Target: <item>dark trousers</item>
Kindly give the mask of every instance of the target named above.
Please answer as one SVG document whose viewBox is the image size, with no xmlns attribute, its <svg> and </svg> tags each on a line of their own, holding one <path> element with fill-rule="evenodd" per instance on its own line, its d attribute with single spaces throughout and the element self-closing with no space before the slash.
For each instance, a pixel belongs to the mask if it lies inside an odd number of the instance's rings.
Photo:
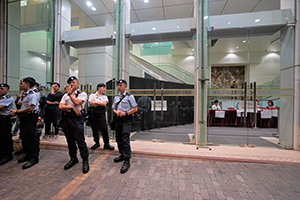
<svg viewBox="0 0 300 200">
<path fill-rule="evenodd" d="M 60 118 L 61 115 L 59 110 L 57 109 L 48 109 L 47 111 L 46 109 L 45 116 L 45 135 L 49 135 L 50 133 L 51 123 L 53 123 L 53 125 L 55 128 L 55 135 L 58 135 L 59 131 L 59 128 L 57 128 L 57 122 Z"/>
<path fill-rule="evenodd" d="M 122 119 L 122 118 L 116 120 L 116 124 L 115 128 L 116 134 L 116 139 L 118 146 L 119 152 L 121 155 L 125 160 L 129 160 L 131 157 L 130 137 L 131 127 L 131 120 L 129 119 Z"/>
<path fill-rule="evenodd" d="M 39 137 L 36 131 L 36 126 L 38 119 L 38 118 L 37 114 L 29 114 L 31 115 L 20 116 L 20 135 L 22 135 L 22 145 L 26 153 L 26 155 L 27 157 L 37 159 L 39 155 L 40 148 L 39 147 Z"/>
<path fill-rule="evenodd" d="M 104 144 L 109 144 L 108 130 L 106 118 L 104 110 L 95 110 L 89 112 L 89 119 L 90 121 L 93 134 L 94 141 L 95 143 L 99 143 L 99 128 L 102 133 L 103 139 Z"/>
<path fill-rule="evenodd" d="M 10 118 L 5 116 L 0 116 L 0 125 L 1 129 L 0 138 L 0 158 L 3 158 L 1 157 L 12 155 L 13 149 L 13 142 L 11 133 L 11 129 L 12 125 L 10 121 Z"/>
<path fill-rule="evenodd" d="M 88 149 L 85 141 L 84 132 L 84 122 L 82 118 L 80 117 L 64 116 L 64 121 L 63 130 L 68 144 L 69 154 L 71 158 L 75 158 L 77 153 L 77 146 L 78 146 L 80 153 L 82 159 L 87 159 L 89 155 Z"/>
</svg>

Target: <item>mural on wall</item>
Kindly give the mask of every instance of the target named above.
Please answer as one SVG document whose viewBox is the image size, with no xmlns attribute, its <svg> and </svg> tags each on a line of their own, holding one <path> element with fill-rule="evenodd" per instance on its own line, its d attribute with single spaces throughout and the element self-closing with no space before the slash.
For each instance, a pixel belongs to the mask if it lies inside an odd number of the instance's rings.
<svg viewBox="0 0 300 200">
<path fill-rule="evenodd" d="M 241 84 L 243 84 L 245 80 L 245 66 L 233 66 L 231 67 L 211 67 L 211 88 L 236 88 L 241 86 Z"/>
</svg>

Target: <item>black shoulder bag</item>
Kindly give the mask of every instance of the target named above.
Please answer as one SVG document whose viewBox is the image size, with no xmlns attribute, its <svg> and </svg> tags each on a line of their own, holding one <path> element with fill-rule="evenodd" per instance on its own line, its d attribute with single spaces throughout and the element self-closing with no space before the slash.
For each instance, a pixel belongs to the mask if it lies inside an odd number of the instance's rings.
<svg viewBox="0 0 300 200">
<path fill-rule="evenodd" d="M 115 126 L 116 118 L 117 117 L 114 113 L 113 115 L 113 119 L 109 125 L 110 125 L 110 129 L 113 130 L 115 130 Z M 122 97 L 116 105 L 116 111 L 118 107 L 118 106 L 125 97 L 127 95 L 123 95 Z"/>
</svg>

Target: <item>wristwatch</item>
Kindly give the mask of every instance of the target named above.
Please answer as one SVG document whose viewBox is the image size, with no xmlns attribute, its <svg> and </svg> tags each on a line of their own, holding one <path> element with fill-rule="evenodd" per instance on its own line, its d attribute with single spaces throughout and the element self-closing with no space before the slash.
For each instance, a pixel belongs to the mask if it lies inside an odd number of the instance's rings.
<svg viewBox="0 0 300 200">
<path fill-rule="evenodd" d="M 69 91 L 68 96 L 72 95 L 72 92 L 70 92 Z"/>
</svg>

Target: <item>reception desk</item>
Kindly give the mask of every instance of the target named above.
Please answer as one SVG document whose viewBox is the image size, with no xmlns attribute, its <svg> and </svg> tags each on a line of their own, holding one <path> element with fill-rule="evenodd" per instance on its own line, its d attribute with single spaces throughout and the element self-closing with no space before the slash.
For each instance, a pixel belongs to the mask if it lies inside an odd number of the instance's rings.
<svg viewBox="0 0 300 200">
<path fill-rule="evenodd" d="M 246 121 L 246 125 L 244 122 L 243 113 L 239 113 L 239 111 L 237 110 L 208 110 L 207 113 L 207 122 L 208 126 L 214 126 L 235 127 L 253 127 L 255 126 L 254 121 L 254 113 L 252 112 L 247 112 Z M 257 112 L 257 124 L 256 126 L 260 128 L 277 128 L 278 122 L 278 115 L 270 113 L 270 110 L 276 110 L 274 109 L 270 109 L 266 110 L 262 109 Z"/>
</svg>

